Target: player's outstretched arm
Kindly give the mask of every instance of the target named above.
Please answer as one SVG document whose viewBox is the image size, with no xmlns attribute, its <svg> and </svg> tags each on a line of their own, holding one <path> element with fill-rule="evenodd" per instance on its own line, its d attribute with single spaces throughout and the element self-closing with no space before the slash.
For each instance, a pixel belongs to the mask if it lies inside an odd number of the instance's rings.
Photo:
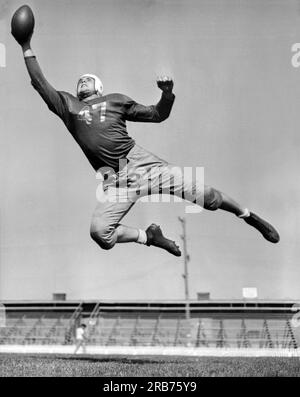
<svg viewBox="0 0 300 397">
<path fill-rule="evenodd" d="M 172 79 L 168 77 L 161 77 L 157 79 L 157 85 L 162 91 L 162 95 L 160 101 L 156 105 L 148 106 L 141 105 L 133 101 L 128 101 L 126 119 L 130 121 L 155 122 L 158 123 L 166 120 L 169 116 L 175 99 L 175 95 L 173 93 L 173 88 L 174 84 Z"/>
<path fill-rule="evenodd" d="M 48 82 L 44 76 L 39 65 L 39 64 L 31 47 L 31 40 L 33 35 L 35 20 L 31 9 L 27 6 L 21 6 L 15 13 L 12 19 L 11 25 L 12 29 L 12 34 L 20 46 L 21 46 L 25 62 L 28 72 L 31 78 L 31 82 L 33 86 L 39 93 L 48 106 L 51 111 L 61 116 L 64 110 L 64 104 L 59 94 Z"/>
</svg>

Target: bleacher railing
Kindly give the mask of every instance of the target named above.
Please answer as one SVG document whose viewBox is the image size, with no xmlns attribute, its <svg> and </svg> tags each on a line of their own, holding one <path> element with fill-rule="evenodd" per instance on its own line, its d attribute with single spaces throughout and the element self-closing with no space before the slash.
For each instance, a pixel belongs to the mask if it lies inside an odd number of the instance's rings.
<svg viewBox="0 0 300 397">
<path fill-rule="evenodd" d="M 186 319 L 184 311 L 179 312 L 177 307 L 144 307 L 120 306 L 102 307 L 100 302 L 95 304 L 90 312 L 85 311 L 82 303 L 72 308 L 62 306 L 55 308 L 14 307 L 7 309 L 5 326 L 0 327 L 0 344 L 37 344 L 57 344 L 61 345 L 74 343 L 75 329 L 81 322 L 85 322 L 87 326 L 88 343 L 92 345 L 107 346 L 174 346 L 226 348 L 257 348 L 272 349 L 276 348 L 291 349 L 297 349 L 300 342 L 299 338 L 291 324 L 292 312 L 288 313 L 286 307 L 284 312 L 270 313 L 260 308 L 237 313 L 231 310 L 222 310 L 217 306 L 215 312 L 211 306 L 209 311 L 191 310 L 190 319 Z"/>
</svg>

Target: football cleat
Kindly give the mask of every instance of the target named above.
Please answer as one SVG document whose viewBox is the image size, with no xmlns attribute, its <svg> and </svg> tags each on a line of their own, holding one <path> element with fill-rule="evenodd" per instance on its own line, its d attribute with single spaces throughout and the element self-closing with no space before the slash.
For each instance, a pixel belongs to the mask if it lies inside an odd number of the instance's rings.
<svg viewBox="0 0 300 397">
<path fill-rule="evenodd" d="M 179 248 L 174 241 L 170 240 L 163 236 L 160 226 L 159 226 L 155 224 L 151 224 L 146 230 L 147 239 L 147 243 L 145 243 L 149 246 L 155 246 L 161 248 L 178 257 L 181 256 L 181 252 Z"/>
<path fill-rule="evenodd" d="M 246 223 L 252 226 L 258 230 L 263 236 L 264 238 L 270 242 L 274 243 L 278 243 L 280 239 L 279 233 L 277 232 L 273 226 L 268 223 L 252 212 L 250 212 L 250 216 L 243 218 Z"/>
</svg>

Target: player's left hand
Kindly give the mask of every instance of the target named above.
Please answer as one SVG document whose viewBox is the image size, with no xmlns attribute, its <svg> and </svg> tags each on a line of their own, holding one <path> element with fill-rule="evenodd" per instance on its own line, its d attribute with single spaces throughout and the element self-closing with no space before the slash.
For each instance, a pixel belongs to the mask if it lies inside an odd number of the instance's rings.
<svg viewBox="0 0 300 397">
<path fill-rule="evenodd" d="M 167 76 L 157 77 L 157 86 L 165 93 L 172 93 L 173 88 L 174 84 L 173 80 L 169 77 Z"/>
</svg>

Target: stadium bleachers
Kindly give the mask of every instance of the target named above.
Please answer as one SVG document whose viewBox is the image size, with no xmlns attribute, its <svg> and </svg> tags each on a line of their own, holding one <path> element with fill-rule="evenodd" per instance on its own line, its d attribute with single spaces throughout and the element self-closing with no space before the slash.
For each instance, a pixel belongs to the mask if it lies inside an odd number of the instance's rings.
<svg viewBox="0 0 300 397">
<path fill-rule="evenodd" d="M 65 312 L 63 308 L 60 310 L 56 310 L 45 308 L 33 307 L 35 308 L 26 308 L 14 307 L 6 312 L 5 326 L 0 328 L 0 344 L 16 344 L 27 345 L 34 344 L 39 345 L 48 344 L 65 344 L 71 328 L 73 332 L 75 322 L 73 320 L 73 315 L 76 310 L 72 309 L 71 312 Z"/>
<path fill-rule="evenodd" d="M 49 319 L 42 316 L 37 318 L 27 318 L 25 315 L 18 319 L 11 319 L 7 322 L 6 327 L 1 329 L 0 334 L 0 343 L 3 344 L 9 343 L 10 344 L 40 344 L 63 343 L 65 339 L 65 335 L 68 328 L 69 319 L 63 317 Z"/>
<path fill-rule="evenodd" d="M 17 307 L 7 307 L 6 322 L 5 327 L 0 327 L 0 345 L 66 345 L 74 343 L 75 329 L 83 321 L 87 326 L 87 332 L 88 344 L 98 346 L 169 346 L 217 348 L 297 349 L 300 342 L 299 336 L 291 323 L 293 313 L 290 306 L 273 308 L 266 306 L 257 306 L 251 310 L 246 306 L 230 306 L 224 307 L 211 303 L 204 306 L 196 305 L 192 307 L 188 317 L 184 307 L 163 305 L 150 306 L 128 305 L 106 305 L 100 302 L 87 305 L 80 303 L 66 307 L 59 305 L 44 307 L 40 306 L 27 308 L 21 305 Z"/>
</svg>

